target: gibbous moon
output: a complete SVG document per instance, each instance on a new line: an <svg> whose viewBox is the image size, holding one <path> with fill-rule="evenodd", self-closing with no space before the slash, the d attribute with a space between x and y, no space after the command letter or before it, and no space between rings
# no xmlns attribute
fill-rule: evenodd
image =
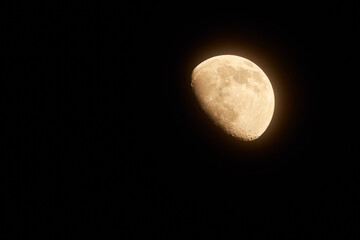
<svg viewBox="0 0 360 240"><path fill-rule="evenodd" d="M265 131L269 125L273 115L275 106L275 99L272 86L268 78L262 70L254 63L249 60L242 57L231 55L222 55L207 59L198 65L192 72L192 80L191 85L202 108L211 119L226 132L231 135L245 141L250 141L259 138Z"/></svg>

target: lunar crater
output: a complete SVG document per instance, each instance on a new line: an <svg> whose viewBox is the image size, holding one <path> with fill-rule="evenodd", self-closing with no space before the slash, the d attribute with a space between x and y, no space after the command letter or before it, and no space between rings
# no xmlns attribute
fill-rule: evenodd
<svg viewBox="0 0 360 240"><path fill-rule="evenodd" d="M237 72L233 75L233 79L236 83L243 84L249 84L249 78L251 77L251 73L250 71L245 69L241 69L241 70Z"/></svg>

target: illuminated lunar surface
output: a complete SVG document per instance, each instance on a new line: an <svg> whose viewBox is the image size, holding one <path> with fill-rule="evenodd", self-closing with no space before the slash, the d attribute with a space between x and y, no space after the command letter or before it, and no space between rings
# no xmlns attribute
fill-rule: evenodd
<svg viewBox="0 0 360 240"><path fill-rule="evenodd" d="M262 70L254 63L242 57L231 55L222 55L207 59L201 63L193 70L191 85L202 108L211 119L226 132L231 135L245 141L250 141L259 138L265 131L269 125L274 112L275 100L273 89L271 84L268 78Z"/></svg>

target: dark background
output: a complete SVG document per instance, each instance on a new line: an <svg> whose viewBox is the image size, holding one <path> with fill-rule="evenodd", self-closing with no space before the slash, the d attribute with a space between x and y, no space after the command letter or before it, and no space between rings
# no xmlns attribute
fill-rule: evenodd
<svg viewBox="0 0 360 240"><path fill-rule="evenodd" d="M329 2L217 1L204 2L132 3L101 4L93 1L32 4L24 5L11 1L3 3L1 52L4 68L1 73L4 128L3 162L4 200L5 239L17 239L21 237L36 237L71 239L120 237L126 239L359 239L360 210L359 179L358 102L360 5L354 1ZM271 80L275 92L276 108L272 122L262 137L253 142L241 142L226 135L211 123L196 102L190 85L192 69L203 60L220 54L234 54L248 58L261 67Z"/></svg>

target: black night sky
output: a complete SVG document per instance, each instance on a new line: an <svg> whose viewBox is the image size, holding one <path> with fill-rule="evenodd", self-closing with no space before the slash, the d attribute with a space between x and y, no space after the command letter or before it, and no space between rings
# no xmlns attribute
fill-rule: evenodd
<svg viewBox="0 0 360 240"><path fill-rule="evenodd" d="M2 16L2 55L5 64L2 73L2 92L4 132L2 177L5 181L4 198L5 239L23 239L41 236L47 239L263 239L360 239L360 192L358 87L360 78L359 61L360 5L357 1L321 2L228 1L148 3L125 3L107 4L93 1L48 3L38 6L29 3L25 6L10 1L4 4L6 14ZM253 142L242 142L226 135L207 118L196 101L190 86L192 69L203 60L220 54L234 54L248 58L262 68L273 84L276 101L274 117L268 129L261 138Z"/></svg>

